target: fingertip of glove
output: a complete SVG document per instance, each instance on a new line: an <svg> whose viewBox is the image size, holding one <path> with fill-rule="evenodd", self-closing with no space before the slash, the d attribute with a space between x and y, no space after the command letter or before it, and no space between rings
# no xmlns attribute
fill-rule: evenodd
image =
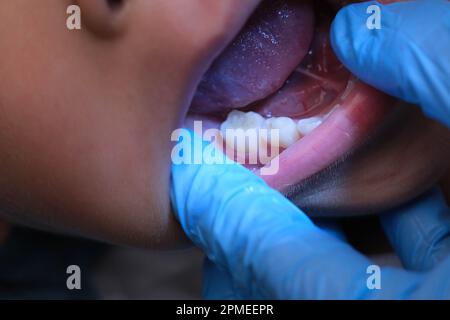
<svg viewBox="0 0 450 320"><path fill-rule="evenodd" d="M371 26L376 19L374 18L376 14L380 14L380 23L382 22L381 13L385 7L381 4L375 1L356 3L343 7L337 14L331 25L330 36L331 45L335 53L342 63L351 71L358 76L362 78L365 73L363 69L368 67L368 62L373 60L368 56L373 52L369 49L373 46L369 41L376 40L380 40L380 31ZM374 8L375 6L381 9L378 13Z"/></svg>
<svg viewBox="0 0 450 320"><path fill-rule="evenodd" d="M367 5L363 7L359 4L353 4L355 5L350 5L343 8L338 12L332 23L330 33L330 39L331 45L336 55L342 63L355 73L356 63L358 61L355 48L355 42L358 36L358 26L365 25L365 9Z"/></svg>

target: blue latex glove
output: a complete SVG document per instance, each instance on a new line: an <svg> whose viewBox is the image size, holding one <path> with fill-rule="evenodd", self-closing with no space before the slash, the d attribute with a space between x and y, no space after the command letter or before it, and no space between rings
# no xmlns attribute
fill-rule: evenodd
<svg viewBox="0 0 450 320"><path fill-rule="evenodd" d="M305 299L343 298L348 299L365 298L450 298L450 258L447 254L450 249L450 212L439 192L435 190L422 198L413 206L406 206L383 220L387 231L406 266L416 270L434 269L425 273L420 273L392 268L382 268L381 290L368 290L367 285L367 267L373 263L338 237L330 234L315 226L305 214L278 192L268 187L265 182L238 164L220 165L197 165L179 164L172 167L172 202L178 218L185 232L194 243L203 250L210 262L205 265L205 298L235 298L256 299L260 298Z"/></svg>
<svg viewBox="0 0 450 320"><path fill-rule="evenodd" d="M381 90L406 101L421 106L425 114L450 126L450 1L444 0L417 0L384 5L374 2L354 4L344 8L339 12L332 26L331 41L334 50L341 61L356 75L366 82ZM381 29L369 30L365 24L370 15L367 11L368 6L376 4L381 8Z"/></svg>
<svg viewBox="0 0 450 320"><path fill-rule="evenodd" d="M383 216L381 223L404 265L409 271L392 268L382 268L381 290L368 290L366 268L373 263L357 252L338 236L333 236L317 227L297 208L280 194L266 186L264 182L237 164L229 165L174 165L172 172L172 199L175 210L184 230L196 245L203 249L209 260L205 266L205 297L210 298L270 298L299 299L342 298L348 299L365 298L401 299L410 298L450 298L450 211L438 190L432 190L414 203ZM382 30L367 30L366 25L368 3L353 5L342 10L333 24L332 41L339 58L356 74L369 83L393 95L421 106L426 114L450 126L449 89L449 3L442 0L418 1L382 6Z"/></svg>

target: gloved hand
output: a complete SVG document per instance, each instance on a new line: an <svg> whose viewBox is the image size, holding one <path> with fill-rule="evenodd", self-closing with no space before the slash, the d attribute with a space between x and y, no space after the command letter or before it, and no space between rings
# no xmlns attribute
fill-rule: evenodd
<svg viewBox="0 0 450 320"><path fill-rule="evenodd" d="M257 298L312 299L329 298L333 299L380 298L386 299L425 298L450 298L450 211L438 190L433 190L413 203L381 217L385 230L404 265L409 271L393 268L382 268L381 273L381 290L369 290L367 286L367 267L372 263L339 238L316 227L305 214L277 192L271 189L260 179L239 165L182 165L173 165L172 176L172 197L174 208L183 228L192 241L204 251L209 260L205 266L205 297L210 298ZM343 9L338 15L333 25L332 42L340 59L363 80L393 95L421 106L426 114L450 126L449 87L450 62L447 57L449 50L449 2L442 0L414 1L382 6L382 30L370 30L366 28L367 8L370 3L356 4Z"/></svg>
<svg viewBox="0 0 450 320"><path fill-rule="evenodd" d="M355 4L343 8L338 14L332 26L331 41L334 50L340 60L356 75L364 81L379 89L408 102L421 106L425 114L450 126L450 8L450 1L444 0L416 0L383 5L375 1ZM381 29L369 30L366 23L370 15L367 11L369 5L378 5L381 9Z"/></svg>
<svg viewBox="0 0 450 320"><path fill-rule="evenodd" d="M191 240L202 249L210 261L205 267L205 298L233 298L256 299L261 298L302 299L343 298L347 299L364 298L450 298L450 255L450 212L438 191L434 190L420 199L416 204L404 207L394 214L388 215L383 219L386 230L402 260L408 268L419 270L433 269L424 274L392 268L383 268L381 275L382 290L369 290L367 286L367 267L373 263L339 238L316 227L305 214L278 192L268 187L263 180L238 164L177 164L172 167L172 203L182 227ZM194 139L201 139L194 135Z"/></svg>

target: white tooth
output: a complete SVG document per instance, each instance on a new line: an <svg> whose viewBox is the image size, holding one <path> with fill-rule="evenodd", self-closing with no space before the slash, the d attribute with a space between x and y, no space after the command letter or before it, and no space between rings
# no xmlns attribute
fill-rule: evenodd
<svg viewBox="0 0 450 320"><path fill-rule="evenodd" d="M264 127L265 120L260 114L253 112L244 112L236 110L232 110L234 111L230 112L226 120L222 125L221 128L223 127L226 129L230 128L231 129L247 129Z"/></svg>
<svg viewBox="0 0 450 320"><path fill-rule="evenodd" d="M261 143L259 129L266 129L265 119L257 113L253 112L245 112L234 110L228 116L225 122L222 123L220 128L222 135L225 139L226 143L229 148L233 148L242 155L247 153L252 157L257 156L259 144ZM241 128L244 131L233 131ZM255 130L253 133L246 130ZM256 137L256 139L252 139L249 137Z"/></svg>
<svg viewBox="0 0 450 320"><path fill-rule="evenodd" d="M323 120L321 117L310 117L312 118L307 118L299 120L297 124L297 128L300 133L300 134L304 136L309 134L319 126L322 124Z"/></svg>
<svg viewBox="0 0 450 320"><path fill-rule="evenodd" d="M279 145L284 148L287 148L299 140L301 136L298 131L295 121L290 118L286 117L277 117L273 118L270 118L266 120L267 125L268 129L279 129Z"/></svg>

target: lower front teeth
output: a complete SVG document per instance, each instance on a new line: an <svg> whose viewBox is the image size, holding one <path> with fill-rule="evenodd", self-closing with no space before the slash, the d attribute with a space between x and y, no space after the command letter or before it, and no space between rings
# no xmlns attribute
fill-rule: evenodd
<svg viewBox="0 0 450 320"><path fill-rule="evenodd" d="M266 119L259 114L254 112L245 112L234 110L229 114L227 118L220 127L222 136L224 137L227 145L239 152L245 152L251 155L256 154L263 143L267 148L267 145L275 145L283 148L287 148L292 145L304 136L310 133L322 123L323 118L318 117L314 117L300 120L297 122L290 118L286 117L275 117ZM251 131L256 132L257 139L253 139L254 143L249 143L249 139L245 138ZM275 136L278 142L272 140L275 138L271 135L273 129L277 130L280 134ZM243 139L240 135L244 135Z"/></svg>

